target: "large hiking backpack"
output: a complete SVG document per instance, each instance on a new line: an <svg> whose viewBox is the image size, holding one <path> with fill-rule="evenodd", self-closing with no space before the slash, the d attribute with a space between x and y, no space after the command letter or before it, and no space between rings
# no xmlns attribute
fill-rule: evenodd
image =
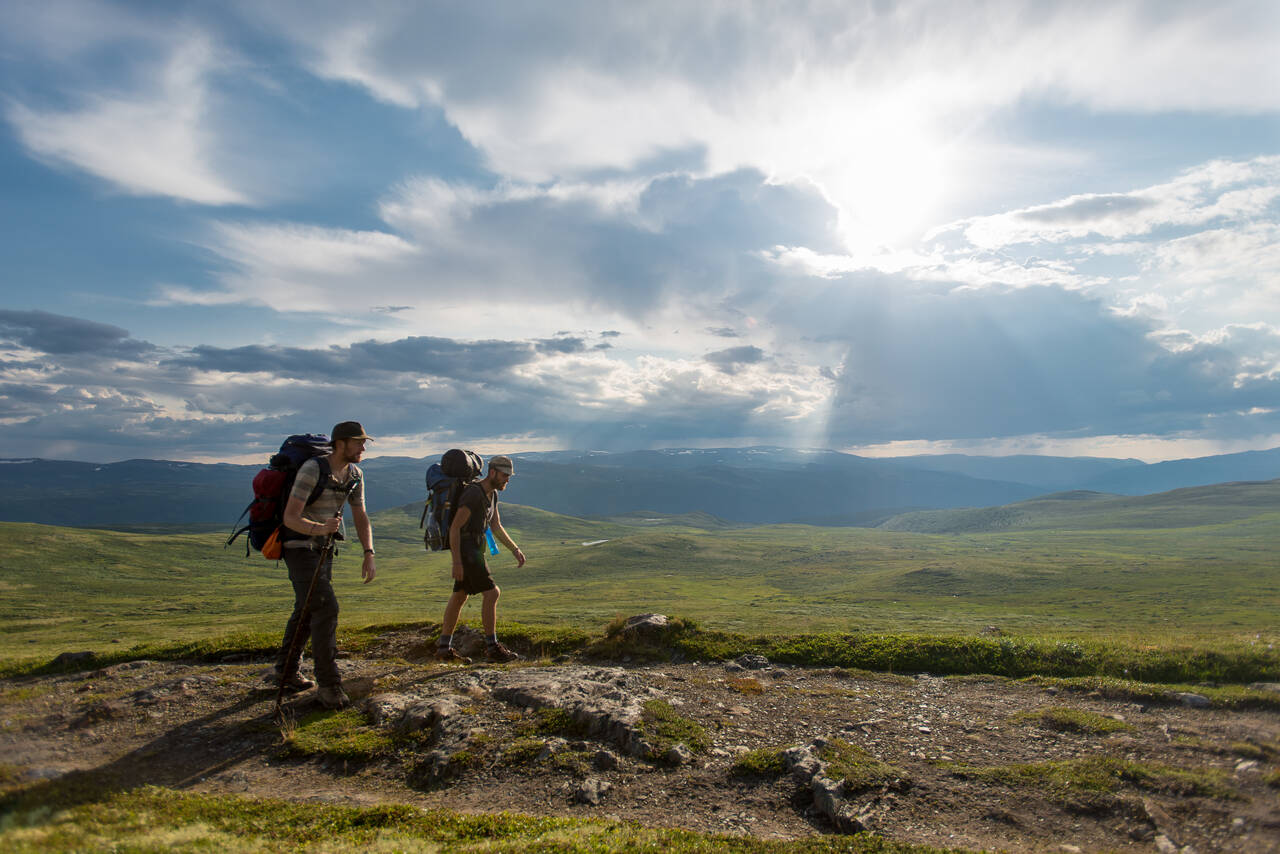
<svg viewBox="0 0 1280 854"><path fill-rule="evenodd" d="M424 544L428 551L441 551L450 549L449 532L454 513L464 489L479 478L483 468L483 459L471 450L451 449L442 456L441 461L428 467L426 474L427 499L419 527L425 527Z"/></svg>
<svg viewBox="0 0 1280 854"><path fill-rule="evenodd" d="M229 546L241 533L246 533L246 558L251 548L261 552L272 538L282 539L283 513L299 469L307 460L320 456L321 475L307 500L308 505L319 496L329 478L327 462L324 458L332 449L328 436L323 434L301 434L289 436L276 454L269 459L268 466L257 473L252 482L254 498L237 519L236 526L248 514L248 524L233 531L223 547ZM266 555L269 559L279 558L279 553L269 549Z"/></svg>

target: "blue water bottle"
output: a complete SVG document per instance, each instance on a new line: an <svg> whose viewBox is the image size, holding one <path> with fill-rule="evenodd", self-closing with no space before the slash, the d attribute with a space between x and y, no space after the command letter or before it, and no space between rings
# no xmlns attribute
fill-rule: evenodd
<svg viewBox="0 0 1280 854"><path fill-rule="evenodd" d="M499 551L494 537L490 528L485 528L485 535L491 555L498 555Z"/></svg>

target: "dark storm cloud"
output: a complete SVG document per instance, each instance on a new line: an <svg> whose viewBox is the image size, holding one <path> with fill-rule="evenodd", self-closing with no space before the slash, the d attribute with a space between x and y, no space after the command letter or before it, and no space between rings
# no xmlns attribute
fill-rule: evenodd
<svg viewBox="0 0 1280 854"><path fill-rule="evenodd" d="M715 351L704 356L704 359L726 373L736 373L742 366L760 363L766 358L763 350L757 347L748 345Z"/></svg>
<svg viewBox="0 0 1280 854"><path fill-rule="evenodd" d="M536 342L536 350L541 353L553 353L570 354L584 352L588 349L584 340L578 337L559 337L551 339L542 339Z"/></svg>
<svg viewBox="0 0 1280 854"><path fill-rule="evenodd" d="M239 373L265 372L288 378L303 379L327 378L335 382L347 382L386 374L407 373L419 375L479 379L533 360L542 345L525 342L495 341L462 342L436 337L412 337L390 342L364 341L346 347L308 348L257 345L235 348L200 346L171 362L188 368ZM567 338L566 348L581 348L581 341Z"/></svg>
<svg viewBox="0 0 1280 854"><path fill-rule="evenodd" d="M131 339L127 330L98 322L40 311L22 311L0 310L0 337L27 348L52 355L73 355L94 353L122 358L133 358L153 350L151 345Z"/></svg>

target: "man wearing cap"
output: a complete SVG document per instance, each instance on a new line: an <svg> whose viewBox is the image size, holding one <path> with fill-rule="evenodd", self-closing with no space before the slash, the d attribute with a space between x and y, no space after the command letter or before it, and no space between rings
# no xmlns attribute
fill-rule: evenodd
<svg viewBox="0 0 1280 854"><path fill-rule="evenodd" d="M470 659L451 649L452 635L463 606L472 594L482 594L482 622L487 642L486 659L503 663L521 657L499 642L496 633L496 609L500 591L489 572L485 554L485 528L489 528L497 539L513 552L520 568L527 559L502 526L498 509L497 493L505 489L513 473L513 464L508 456L498 455L490 458L487 477L464 489L450 527L449 538L452 560L453 593L446 606L436 656L438 660L470 663Z"/></svg>
<svg viewBox="0 0 1280 854"><path fill-rule="evenodd" d="M332 453L306 461L299 469L283 515L286 531L282 551L296 599L277 658L275 677L289 690L307 690L315 684L298 673L299 661L305 641L291 649L295 631L301 622L305 638L309 628L319 702L327 708L340 708L349 704L336 663L336 636L339 608L332 584L332 550L321 560L326 537L339 531L344 504L350 504L355 531L364 550L361 574L366 584L376 577L372 529L365 507L363 473L356 464L362 457L368 437L359 422L347 421L335 425L331 434ZM318 482L324 485L313 502L307 503ZM313 590L311 581L318 573Z"/></svg>

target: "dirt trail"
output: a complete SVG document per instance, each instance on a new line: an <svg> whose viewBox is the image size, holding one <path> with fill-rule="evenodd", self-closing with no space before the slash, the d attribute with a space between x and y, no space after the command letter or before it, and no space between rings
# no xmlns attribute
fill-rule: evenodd
<svg viewBox="0 0 1280 854"><path fill-rule="evenodd" d="M366 762L286 754L271 716L274 691L262 682L263 663L132 662L89 673L0 681L0 750L9 777L27 786L48 785L71 774L121 788L152 784L184 790L361 804L400 802L472 812L507 810L533 814L602 817L783 840L839 832L815 803L813 785L791 774L734 775L732 766L745 751L826 743L860 748L880 764L881 774L865 787L847 782L841 793L845 810L862 826L895 841L1020 851L1176 850L1261 852L1280 850L1280 791L1272 781L1280 761L1280 713L1166 705L1146 706L997 679L852 674L828 668L768 667L744 670L706 663L610 665L619 700L660 701L701 726L711 741L681 764L643 758L616 738L566 734L559 738L533 732L540 713L503 693L504 680L554 678L580 662L492 667L447 667L371 657L340 661L357 709L388 698L448 699L449 714L387 756ZM1052 769L1127 768L1108 792L1053 781ZM318 708L312 691L289 700L288 712L301 718ZM541 755L513 756L512 744L546 743ZM383 649L402 655L414 638L389 638ZM1026 764L1033 770L1018 774L973 771ZM1116 732L1097 733L1098 721L1114 721Z"/></svg>

